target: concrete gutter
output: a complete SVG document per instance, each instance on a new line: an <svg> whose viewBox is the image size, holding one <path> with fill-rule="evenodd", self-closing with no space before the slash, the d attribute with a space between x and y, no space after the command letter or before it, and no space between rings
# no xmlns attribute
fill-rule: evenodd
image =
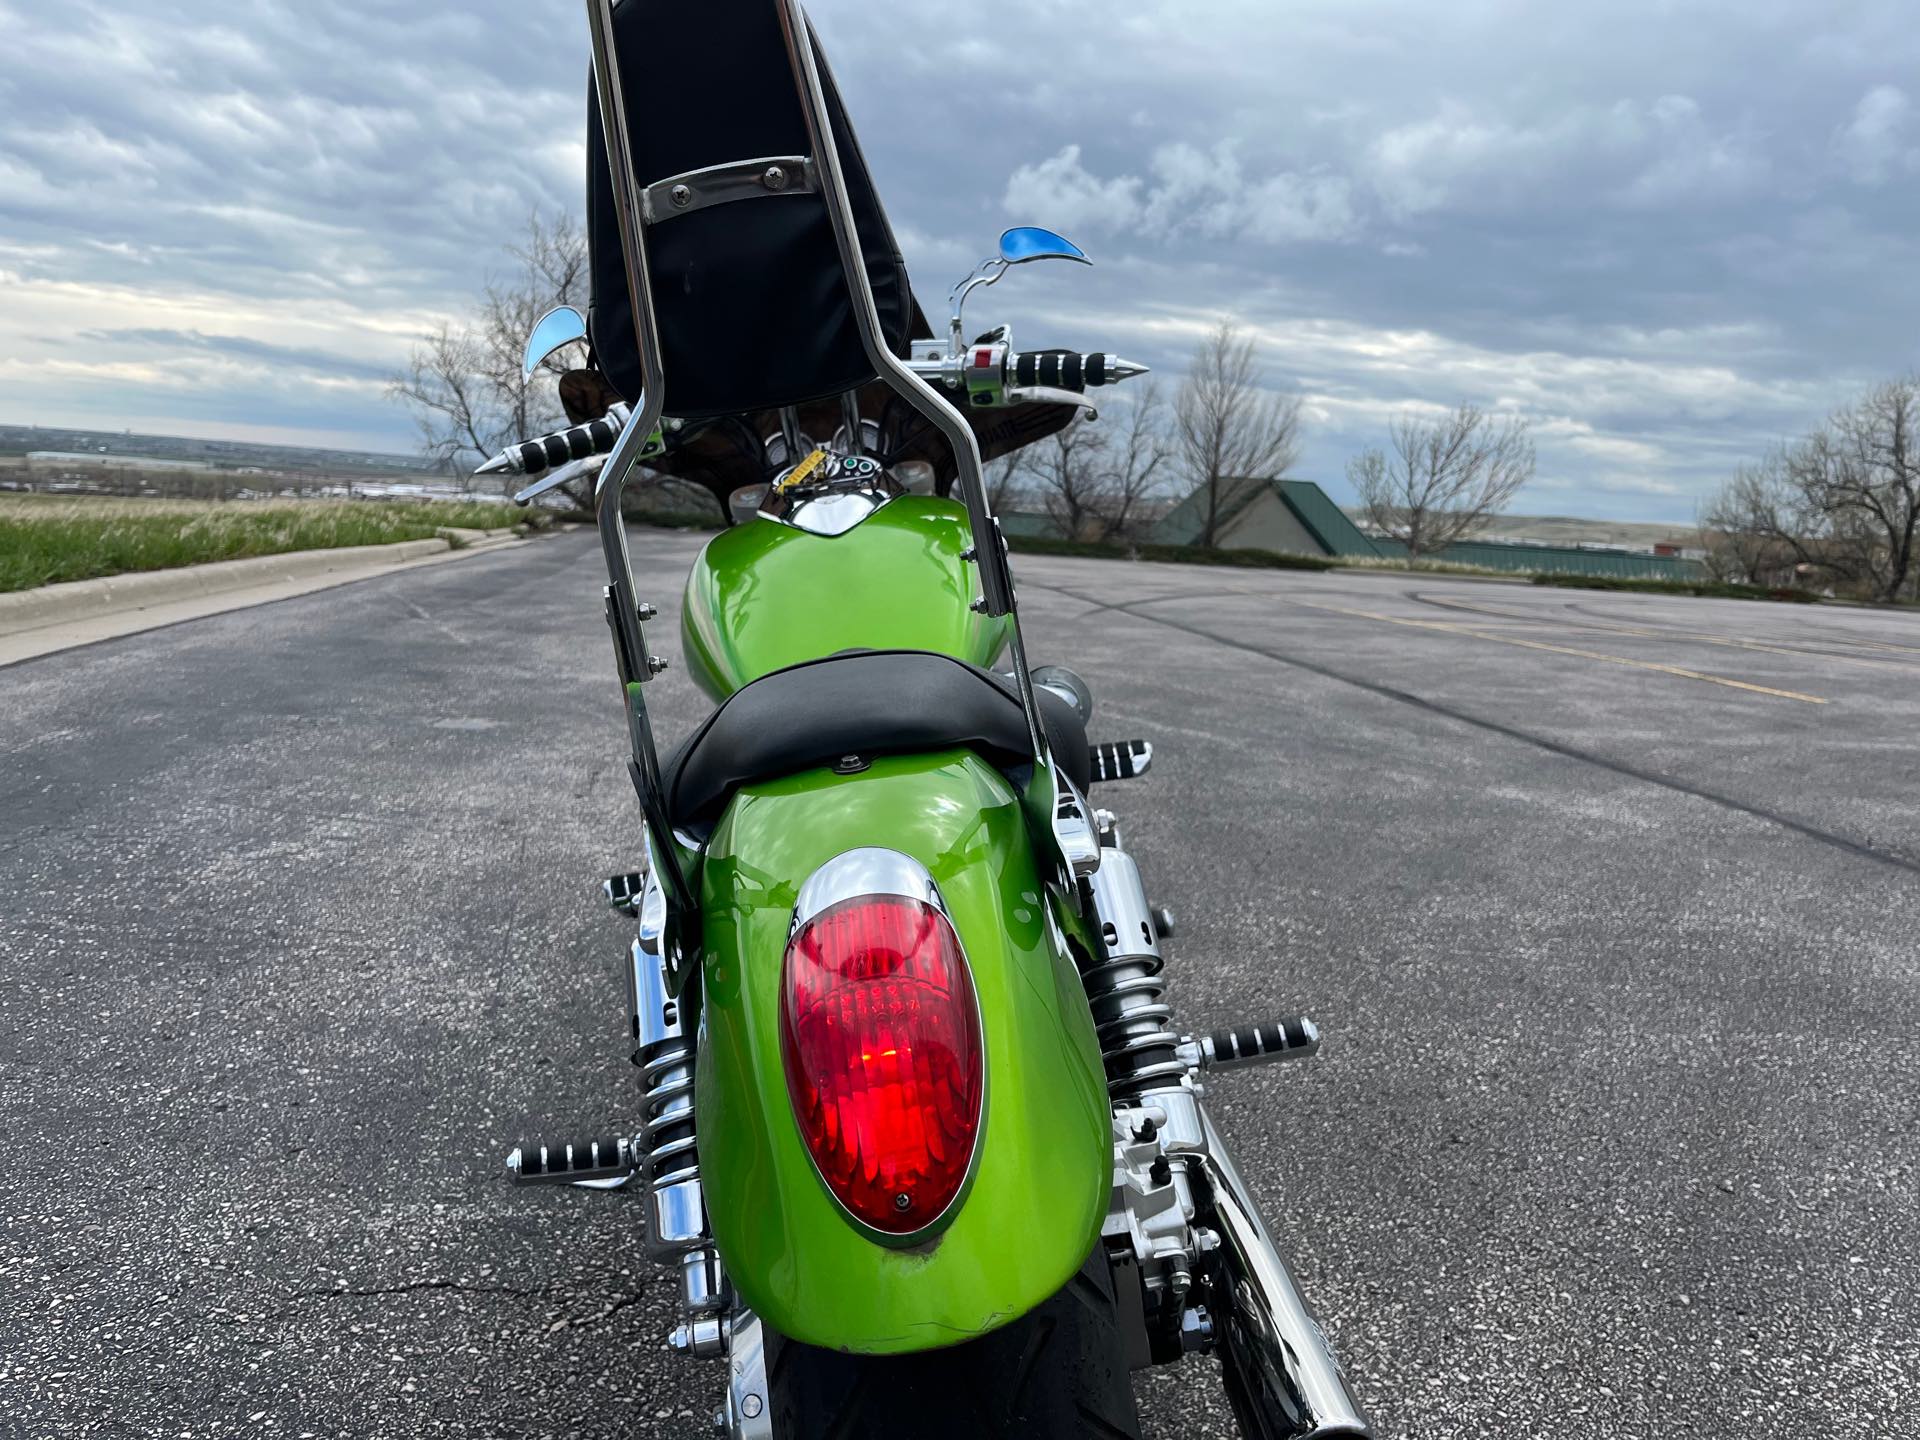
<svg viewBox="0 0 1920 1440"><path fill-rule="evenodd" d="M453 540L437 538L380 545L305 551L59 584L0 594L0 666L86 644L351 583L381 575L510 548L523 544L513 531L452 530Z"/></svg>

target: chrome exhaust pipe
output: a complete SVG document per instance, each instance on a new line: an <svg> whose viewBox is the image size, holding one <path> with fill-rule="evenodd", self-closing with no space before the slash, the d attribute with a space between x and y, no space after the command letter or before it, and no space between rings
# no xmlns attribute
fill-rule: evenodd
<svg viewBox="0 0 1920 1440"><path fill-rule="evenodd" d="M1301 1297L1219 1135L1202 1106L1198 1108L1205 1141L1202 1168L1221 1241L1218 1257L1230 1289L1215 1320L1226 1387L1246 1440L1372 1440L1372 1429L1345 1383L1328 1340Z"/></svg>

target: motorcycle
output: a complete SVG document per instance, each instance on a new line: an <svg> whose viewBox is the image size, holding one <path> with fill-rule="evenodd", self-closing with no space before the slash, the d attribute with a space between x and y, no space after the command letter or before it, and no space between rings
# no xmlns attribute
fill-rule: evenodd
<svg viewBox="0 0 1920 1440"><path fill-rule="evenodd" d="M671 1348L725 1365L717 1429L736 1440L867 1436L1138 1435L1131 1371L1213 1352L1243 1434L1258 1440L1370 1436L1369 1429L1204 1106L1208 1072L1314 1054L1320 1034L1301 1016L1193 1037L1175 1028L1161 978L1172 917L1152 906L1114 815L1087 795L1150 770L1149 742L1090 743L1091 692L1070 669L1028 665L1007 546L990 507L982 465L1091 411L1087 393L1144 371L1109 354L1017 350L1005 325L967 339L966 300L1029 262L1091 262L1064 236L1021 226L954 291L947 335L936 338L916 304L838 92L798 0L587 0L593 57L589 159L590 314L554 310L528 340L528 372L569 344L588 343L592 362L561 386L573 428L515 445L481 470L533 478L521 502L590 473L647 864L606 884L610 903L639 922L629 953L632 1055L643 1087L636 1134L515 1149L507 1167L520 1184L636 1185L647 1197L647 1249L677 1274L684 1314ZM651 649L622 524L621 497L640 465L705 485L736 522L705 546L686 584L681 639L689 668L716 708L670 756L657 751L645 691L668 663Z"/></svg>

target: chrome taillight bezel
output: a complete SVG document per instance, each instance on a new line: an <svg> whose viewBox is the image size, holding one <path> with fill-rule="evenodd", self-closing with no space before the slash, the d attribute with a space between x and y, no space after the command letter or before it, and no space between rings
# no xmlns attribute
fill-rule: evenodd
<svg viewBox="0 0 1920 1440"><path fill-rule="evenodd" d="M961 1180L941 1210L911 1232L896 1232L878 1228L852 1210L830 1183L806 1137L795 1094L788 1084L788 1112L795 1142L806 1157L817 1183L841 1218L866 1239L889 1248L906 1249L923 1245L949 1228L977 1178L991 1107L990 1050L976 971L942 893L927 867L907 854L876 846L846 851L823 864L805 881L796 900L781 961L779 1003L783 1011L788 1002L788 968L793 942L808 922L844 902L873 898L903 898L928 905L946 921L966 979L980 1051L980 1101L971 1147ZM783 1082L786 1062L786 1026L781 1024Z"/></svg>

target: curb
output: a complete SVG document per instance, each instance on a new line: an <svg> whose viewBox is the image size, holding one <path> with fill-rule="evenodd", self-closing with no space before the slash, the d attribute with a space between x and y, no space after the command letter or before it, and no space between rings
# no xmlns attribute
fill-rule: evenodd
<svg viewBox="0 0 1920 1440"><path fill-rule="evenodd" d="M1336 566L1325 573L1405 580L1411 578L1422 582L1433 581L1502 585L1519 585L1533 587L1534 581L1528 576L1470 575L1356 566Z"/></svg>
<svg viewBox="0 0 1920 1440"><path fill-rule="evenodd" d="M384 566L398 566L449 553L458 544L462 553L487 550L520 539L514 531L449 531L456 539L436 538L377 545L305 551L63 583L0 595L0 636L20 634L52 626L73 624L214 597L240 590L310 582L337 572L354 571L364 574Z"/></svg>

